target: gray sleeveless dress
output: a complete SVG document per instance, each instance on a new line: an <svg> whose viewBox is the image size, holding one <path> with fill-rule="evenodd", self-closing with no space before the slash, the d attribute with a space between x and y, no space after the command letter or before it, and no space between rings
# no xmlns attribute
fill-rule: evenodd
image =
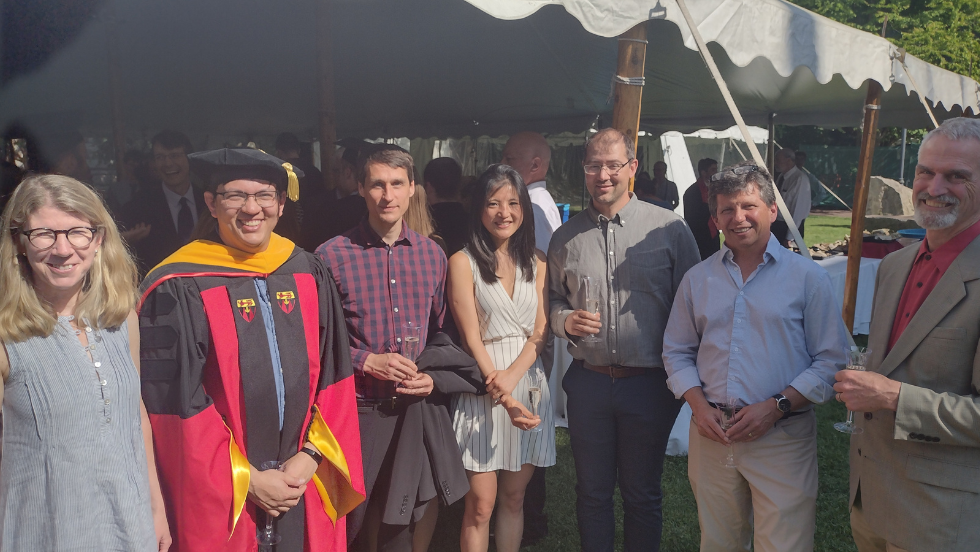
<svg viewBox="0 0 980 552"><path fill-rule="evenodd" d="M156 551L150 502L147 466L140 420L140 380L130 357L127 327L89 331L92 360L88 358L67 317L61 317L51 337L35 337L19 343L5 343L11 365L3 400L3 453L0 462L0 551Z"/></svg>

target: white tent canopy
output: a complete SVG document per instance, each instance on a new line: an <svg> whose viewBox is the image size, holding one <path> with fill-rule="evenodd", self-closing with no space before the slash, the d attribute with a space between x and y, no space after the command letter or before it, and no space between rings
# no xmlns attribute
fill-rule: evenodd
<svg viewBox="0 0 980 552"><path fill-rule="evenodd" d="M727 128L734 122L698 53L674 1L600 0L436 0L413 2L367 0L333 3L332 28L338 136L466 136L507 134L522 129L581 132L601 116L607 125L612 108L609 93L616 63L617 35L664 8L667 19L650 21L641 127L649 131ZM270 136L287 129L308 138L317 135L315 0L172 2L132 0L116 3L124 120L130 138L173 127L216 145L222 136ZM891 58L898 50L885 40L836 23L779 0L687 0L748 124L765 125L770 112L779 124L859 125L864 99L863 82L873 78L885 87L881 125L925 128L928 120L899 62ZM17 78L0 89L0 129L15 121L42 126L62 125L107 134L110 127L106 43L107 17L93 20L74 43L33 74ZM977 109L978 83L907 56L905 61L941 119Z"/></svg>

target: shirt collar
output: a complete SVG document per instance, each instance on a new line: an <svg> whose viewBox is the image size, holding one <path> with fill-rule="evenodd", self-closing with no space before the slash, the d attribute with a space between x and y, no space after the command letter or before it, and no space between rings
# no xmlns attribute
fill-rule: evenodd
<svg viewBox="0 0 980 552"><path fill-rule="evenodd" d="M602 221L607 220L622 227L626 225L626 221L636 214L637 206L641 201L632 192L628 192L630 195L630 199L626 205L611 219L607 219L604 215L600 214L593 204L591 198L586 209L590 219L594 224L599 225Z"/></svg>
<svg viewBox="0 0 980 552"><path fill-rule="evenodd" d="M921 242L915 261L917 264L924 255L931 255L931 259L943 274L955 260L976 237L980 235L980 221L978 221L952 238L934 251L930 251L928 247L928 237Z"/></svg>
<svg viewBox="0 0 980 552"><path fill-rule="evenodd" d="M197 208L193 191L193 186L189 186L187 191L184 195L179 195L174 192L165 184L161 182L160 185L163 191L165 197L172 210L179 209L179 203L182 198L187 198L192 208Z"/></svg>
<svg viewBox="0 0 980 552"><path fill-rule="evenodd" d="M789 253L789 251L781 246L775 237L770 231L770 234L766 249L763 256L763 265L767 264L770 261L778 261L781 255ZM734 255L732 250L723 242L721 246L723 252L723 258L730 263L734 263Z"/></svg>
<svg viewBox="0 0 980 552"><path fill-rule="evenodd" d="M540 180L527 185L526 187L529 191L539 189L546 189L546 181Z"/></svg>
<svg viewBox="0 0 980 552"><path fill-rule="evenodd" d="M387 247L387 243L383 241L382 237L370 226L368 217L364 217L359 224L365 247ZM402 219L402 227L398 238L392 246L399 245L413 245L420 235L410 229L405 221Z"/></svg>

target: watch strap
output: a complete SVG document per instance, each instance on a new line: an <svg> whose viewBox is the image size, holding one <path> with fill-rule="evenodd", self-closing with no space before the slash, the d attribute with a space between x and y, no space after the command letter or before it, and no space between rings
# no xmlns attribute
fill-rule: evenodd
<svg viewBox="0 0 980 552"><path fill-rule="evenodd" d="M300 452L308 454L319 466L322 462L323 458L321 454L315 451L305 447L300 448Z"/></svg>

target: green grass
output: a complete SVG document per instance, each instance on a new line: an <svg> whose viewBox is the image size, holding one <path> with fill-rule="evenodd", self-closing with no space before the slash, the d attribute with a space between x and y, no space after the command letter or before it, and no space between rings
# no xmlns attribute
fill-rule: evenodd
<svg viewBox="0 0 980 552"><path fill-rule="evenodd" d="M847 411L841 403L832 402L817 407L818 431L819 493L817 504L815 552L854 552L856 548L851 537L848 509L848 437L832 429L833 423L844 419ZM547 513L549 517L549 537L534 546L523 548L529 552L566 552L580 550L575 515L575 473L567 429L559 429L556 434L558 457L557 465L547 470ZM667 456L663 478L664 501L663 512L664 518L662 552L696 552L699 548L700 533L696 505L687 476L687 457L673 457ZM462 514L462 500L449 508L443 508L430 551L435 552L457 551ZM615 504L616 532L616 550L622 550L622 505L617 491Z"/></svg>

